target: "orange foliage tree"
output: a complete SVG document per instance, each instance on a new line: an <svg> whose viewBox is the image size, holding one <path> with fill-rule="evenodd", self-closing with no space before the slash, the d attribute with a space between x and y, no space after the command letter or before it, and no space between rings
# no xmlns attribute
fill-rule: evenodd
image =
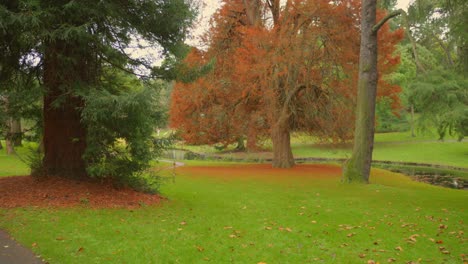
<svg viewBox="0 0 468 264"><path fill-rule="evenodd" d="M245 135L253 147L258 137L269 135L273 145L273 167L287 168L295 165L290 143L290 131L305 131L323 138L335 140L349 139L352 135L358 70L360 5L359 1L288 0L283 7L278 0L224 0L224 4L214 17L211 30L207 36L208 50L204 52L194 50L187 59L187 63L205 63L209 59L216 59L216 64L213 71L191 83L177 83L173 92L171 112L171 126L181 130L186 140L193 143L233 142ZM379 65L382 73L388 72L399 62L399 58L393 55L395 45L402 37L402 31L391 32L388 27L383 27L378 38L384 40L379 47ZM398 87L387 84L380 78L379 96L389 96L397 102Z"/></svg>

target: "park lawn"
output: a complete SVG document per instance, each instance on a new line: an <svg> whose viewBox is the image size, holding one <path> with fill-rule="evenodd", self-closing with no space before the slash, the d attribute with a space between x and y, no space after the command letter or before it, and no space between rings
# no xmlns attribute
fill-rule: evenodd
<svg viewBox="0 0 468 264"><path fill-rule="evenodd" d="M412 141L408 142L376 142L374 147L373 160L379 160L403 162L410 162L425 163L463 167L468 167L468 141L458 142L423 142ZM292 146L294 157L315 157L338 158L349 158L351 154L351 147L334 147L329 145L311 144L295 144Z"/></svg>
<svg viewBox="0 0 468 264"><path fill-rule="evenodd" d="M466 139L461 142L456 141L454 137L448 137L446 141L438 141L436 135L432 134L418 134L415 138L411 137L410 132L394 132L390 133L379 133L375 134L375 143L373 155L373 160L404 162L409 162L426 163L468 168L468 142ZM292 149L293 153L296 158L306 157L327 158L349 158L351 154L352 144L340 144L336 145L323 143L319 143L316 138L300 133L293 133L291 140ZM219 155L229 158L263 159L271 158L271 154L265 153L226 153L218 151L212 146L203 145L199 146L195 146L180 144L178 147L201 153L205 153ZM271 149L271 143L265 140L263 147L268 150ZM235 147L233 144L230 149Z"/></svg>
<svg viewBox="0 0 468 264"><path fill-rule="evenodd" d="M24 143L22 147L16 147L17 155L6 155L5 149L0 150L0 177L4 176L23 175L29 175L30 171L28 167L25 162L21 161L18 155L23 159L25 159L27 154L29 150L28 148L34 146L34 143ZM5 144L3 140L2 144L5 148Z"/></svg>
<svg viewBox="0 0 468 264"><path fill-rule="evenodd" d="M331 165L301 165L289 170L272 169L270 165L239 164L214 166L210 163L192 162L190 166L178 168L176 183L164 185L163 194L169 199L158 207L144 207L132 210L116 209L99 210L85 208L50 209L32 208L0 209L0 228L6 228L19 242L30 247L51 263L294 263L367 263L368 259L384 263L394 260L398 263L418 262L425 263L463 263L462 254L467 254L465 232L467 219L468 192L446 189L415 182L402 175L378 169L373 170L370 185L343 185L339 183L341 168Z"/></svg>

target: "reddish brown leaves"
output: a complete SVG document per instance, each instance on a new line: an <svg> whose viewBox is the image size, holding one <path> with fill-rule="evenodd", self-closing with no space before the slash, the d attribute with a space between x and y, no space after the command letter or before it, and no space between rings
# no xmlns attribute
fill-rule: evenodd
<svg viewBox="0 0 468 264"><path fill-rule="evenodd" d="M41 181L37 181L29 176L17 176L11 177L0 178L0 207L8 208L28 206L51 207L61 207L88 206L94 208L132 208L139 207L141 204L152 205L160 203L162 196L146 194L137 192L128 188L118 189L113 188L110 184L104 184L80 181L75 181L63 178L51 178Z"/></svg>

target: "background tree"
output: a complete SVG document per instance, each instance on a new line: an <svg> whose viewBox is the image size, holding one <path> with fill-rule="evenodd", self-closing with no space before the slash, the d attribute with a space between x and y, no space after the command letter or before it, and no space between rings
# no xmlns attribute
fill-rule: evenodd
<svg viewBox="0 0 468 264"><path fill-rule="evenodd" d="M211 101L218 101L222 98L230 98L222 104L230 112L234 113L233 109L244 109L235 114L241 117L242 126L231 131L240 131L244 135L249 132L242 131L241 127L254 128L256 132L266 130L272 140L274 157L272 166L286 168L294 165L290 142L290 132L295 130L306 131L316 135L337 140L344 140L350 137L353 124L349 121L355 93L351 88L357 77L355 67L358 57L357 23L359 6L357 1L329 3L317 1L287 1L283 8L278 1L256 2L227 0L216 16L221 23L215 23L209 49L202 57L210 58L211 49L222 55L223 64L217 63L213 75L187 86L200 88L196 94L211 95ZM395 44L401 38L401 33L392 33L385 26L383 35L387 37L387 42L380 47L388 51L378 59L383 68L390 70L398 62L398 58L391 55ZM186 124L192 122L193 118L205 118L207 110L190 116L173 107L171 114L179 120L173 124L187 133ZM193 103L180 99L177 85L174 93L179 107L188 107L190 114L194 109L190 105L203 105L198 97L192 98ZM397 100L398 87L387 83L381 78L382 89L380 95L391 95L393 99ZM208 118L201 126L211 128L214 118ZM222 44L234 39L235 44L228 49ZM229 55L222 52L230 50ZM356 27L348 27L354 23ZM216 109L212 113L220 113ZM222 24L227 21L232 21L227 24Z"/></svg>

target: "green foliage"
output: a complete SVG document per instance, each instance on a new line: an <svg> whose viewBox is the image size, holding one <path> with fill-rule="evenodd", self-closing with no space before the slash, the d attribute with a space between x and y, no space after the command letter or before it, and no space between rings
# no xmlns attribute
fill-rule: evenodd
<svg viewBox="0 0 468 264"><path fill-rule="evenodd" d="M440 69L436 69L422 76L410 85L411 91L409 98L415 103L416 110L422 113L418 121L421 129L427 129L436 126L440 141L444 139L447 133L451 135L456 135L461 141L464 136L468 135L466 125L468 122L468 80L461 76L451 71Z"/></svg>
<svg viewBox="0 0 468 264"><path fill-rule="evenodd" d="M185 83L189 83L194 81L198 78L205 75L209 72L212 71L215 66L215 59L212 59L206 63L198 65L189 65L183 61L188 54L190 50L187 46L186 48L180 56L170 56L164 61L160 67L154 68L152 74L166 80L176 80Z"/></svg>
<svg viewBox="0 0 468 264"><path fill-rule="evenodd" d="M408 123L404 117L402 116L400 112L394 113L391 107L391 100L387 98L383 98L377 102L376 107L376 119L377 117L376 126L376 132L391 132L404 131L408 130Z"/></svg>
<svg viewBox="0 0 468 264"><path fill-rule="evenodd" d="M154 129L163 121L165 114L159 103L159 89L162 84L152 83L141 84L139 80L132 76L113 74L110 82L103 82L105 86L100 89L94 89L83 95L86 105L82 112L82 119L88 128L87 149L84 157L87 162L87 170L90 176L100 178L110 178L118 182L138 188L140 173L149 167L149 162L161 154L162 150L171 143L171 139L159 139L153 138Z"/></svg>
<svg viewBox="0 0 468 264"><path fill-rule="evenodd" d="M43 168L42 159L43 161L44 154L42 153L37 145L30 145L25 148L25 153L21 155L18 155L18 158L30 168L30 175L33 177L38 178L44 175Z"/></svg>

